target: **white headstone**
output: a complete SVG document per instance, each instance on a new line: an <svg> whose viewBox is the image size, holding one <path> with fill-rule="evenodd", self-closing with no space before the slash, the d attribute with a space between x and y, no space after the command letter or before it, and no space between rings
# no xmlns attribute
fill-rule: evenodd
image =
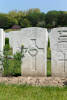
<svg viewBox="0 0 67 100"><path fill-rule="evenodd" d="M5 33L2 28L1 30L0 28L0 54L3 54L3 50L5 43Z"/></svg>
<svg viewBox="0 0 67 100"><path fill-rule="evenodd" d="M5 43L5 33L2 28L1 30L0 28L0 58L3 56L3 51ZM0 76L2 76L2 70L3 68L2 61L0 60Z"/></svg>
<svg viewBox="0 0 67 100"><path fill-rule="evenodd" d="M25 74L25 76L29 75L34 76L42 76L46 75L47 71L47 52L48 36L47 29L43 28L31 27L33 28L26 28L19 31L14 31L7 34L10 34L6 36L9 37L10 41L10 45L11 45L13 49L13 53L17 53L15 52L22 50L20 49L23 44L24 46L24 53L25 51L24 56L23 60L22 58L21 72L24 77Z"/></svg>
<svg viewBox="0 0 67 100"><path fill-rule="evenodd" d="M52 60L51 58L52 66L51 64L52 68L51 67L52 71L52 75L55 76L66 76L67 78L67 28L63 27L58 28L52 29L50 35L49 33L50 41L51 52L51 56Z"/></svg>

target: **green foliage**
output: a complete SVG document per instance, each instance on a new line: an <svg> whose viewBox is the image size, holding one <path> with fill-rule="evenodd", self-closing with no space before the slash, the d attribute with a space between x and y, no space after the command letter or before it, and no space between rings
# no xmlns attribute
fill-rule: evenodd
<svg viewBox="0 0 67 100"><path fill-rule="evenodd" d="M19 31L21 29L5 29L5 32L15 31ZM7 33L6 32L6 34L7 34Z"/></svg>
<svg viewBox="0 0 67 100"><path fill-rule="evenodd" d="M48 38L48 48L50 48L50 40Z"/></svg>
<svg viewBox="0 0 67 100"><path fill-rule="evenodd" d="M51 59L51 53L50 44L50 40L48 38L48 43L47 54L47 59Z"/></svg>
<svg viewBox="0 0 67 100"><path fill-rule="evenodd" d="M47 76L51 76L51 53L50 44L50 40L48 38L48 42L47 55Z"/></svg>
<svg viewBox="0 0 67 100"><path fill-rule="evenodd" d="M50 29L53 28L52 24L48 24L47 23L46 28Z"/></svg>
<svg viewBox="0 0 67 100"><path fill-rule="evenodd" d="M51 60L47 60L47 76L51 76Z"/></svg>
<svg viewBox="0 0 67 100"><path fill-rule="evenodd" d="M3 74L4 76L18 76L21 75L21 57L23 57L23 50L22 50L22 53L18 52L14 55L12 54L12 49L10 48L10 45L9 45L9 39L8 38L6 38L5 47L4 47L4 60L3 59L4 73ZM12 55L12 58L11 58ZM22 49L24 49L22 48Z"/></svg>
<svg viewBox="0 0 67 100"><path fill-rule="evenodd" d="M5 45L8 44L9 44L9 38L5 38Z"/></svg>
<svg viewBox="0 0 67 100"><path fill-rule="evenodd" d="M3 52L5 56L7 56L13 53L11 53L12 48L10 48L9 42L9 38L5 38L5 41L4 52Z"/></svg>
<svg viewBox="0 0 67 100"><path fill-rule="evenodd" d="M6 29L12 27L12 25L17 24L17 20L9 16L7 15L9 14L0 14L0 28L2 28Z"/></svg>
<svg viewBox="0 0 67 100"><path fill-rule="evenodd" d="M47 48L47 58L50 59L51 59L51 49L49 48Z"/></svg>
<svg viewBox="0 0 67 100"><path fill-rule="evenodd" d="M4 54L7 55L9 50L10 50L10 46L11 45L7 44L6 45L4 48Z"/></svg>
<svg viewBox="0 0 67 100"><path fill-rule="evenodd" d="M20 52L18 52L14 55L14 59L21 61L21 58L22 56Z"/></svg>
<svg viewBox="0 0 67 100"><path fill-rule="evenodd" d="M25 12L29 15L33 13L40 13L40 9L36 8L32 9L30 9L27 11Z"/></svg>
<svg viewBox="0 0 67 100"><path fill-rule="evenodd" d="M4 76L17 76L21 75L21 53L16 53L13 58L9 59L8 56L4 58L4 64L3 62L4 70Z"/></svg>
<svg viewBox="0 0 67 100"><path fill-rule="evenodd" d="M25 18L26 19L21 19L20 24L22 28L29 27L31 27L30 21L29 20Z"/></svg>
<svg viewBox="0 0 67 100"><path fill-rule="evenodd" d="M65 13L61 11L59 14L57 23L58 25L64 27L62 26L67 26L67 19L66 21L67 17L67 13Z"/></svg>
<svg viewBox="0 0 67 100"><path fill-rule="evenodd" d="M67 27L67 19L66 21L67 17L67 11L50 11L46 13L46 14L41 12L40 9L36 8L34 9L30 9L26 11L16 11L18 10L11 11L7 14L4 14L0 13L0 27L5 29L9 29L10 28L14 25L17 25L23 28L28 27L44 27L49 28L60 27L64 27L62 26Z"/></svg>
<svg viewBox="0 0 67 100"><path fill-rule="evenodd" d="M45 15L41 13L32 13L28 15L27 16L26 18L30 21L30 22L33 27L37 26L38 23L46 20L43 19L45 19Z"/></svg>
<svg viewBox="0 0 67 100"><path fill-rule="evenodd" d="M8 57L4 58L3 64L4 70L3 75L5 76L9 75L8 74L9 62L7 58Z"/></svg>
<svg viewBox="0 0 67 100"><path fill-rule="evenodd" d="M49 11L46 15L45 22L46 20L46 27L49 28L56 27L57 25L58 14L59 15L58 13L60 12L56 11Z"/></svg>
<svg viewBox="0 0 67 100"><path fill-rule="evenodd" d="M12 71L13 76L16 76L21 75L21 60L22 54L19 52L17 52L14 56L14 61L13 59L14 63L13 68L13 73Z"/></svg>
<svg viewBox="0 0 67 100"><path fill-rule="evenodd" d="M45 27L45 21L42 21L37 23L37 27Z"/></svg>

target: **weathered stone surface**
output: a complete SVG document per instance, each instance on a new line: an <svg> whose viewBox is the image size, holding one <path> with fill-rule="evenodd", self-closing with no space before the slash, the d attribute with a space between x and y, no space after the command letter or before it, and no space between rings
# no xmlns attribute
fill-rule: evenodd
<svg viewBox="0 0 67 100"><path fill-rule="evenodd" d="M52 71L52 75L55 76L66 76L67 78L67 28L65 27L62 27L58 28L52 29L50 35L49 33L50 42L51 52L51 56L52 60L51 58L52 66L51 64L52 68L51 67Z"/></svg>
<svg viewBox="0 0 67 100"><path fill-rule="evenodd" d="M5 44L5 33L2 28L1 30L0 28L0 55L4 54L3 53L3 49Z"/></svg>
<svg viewBox="0 0 67 100"><path fill-rule="evenodd" d="M1 30L0 28L0 76L2 76L3 66L1 59L3 55L3 51L5 43L5 33L2 28Z"/></svg>
<svg viewBox="0 0 67 100"><path fill-rule="evenodd" d="M24 45L24 58L22 59L21 72L23 76L29 76L27 75L34 76L42 76L46 75L47 70L46 66L47 68L47 50L48 36L47 29L43 28L39 28L34 27L30 28L26 28L19 31L15 31L11 32L8 34L7 33L7 37L9 37L11 47L13 48L13 53L16 53L17 51L21 51L21 46Z"/></svg>

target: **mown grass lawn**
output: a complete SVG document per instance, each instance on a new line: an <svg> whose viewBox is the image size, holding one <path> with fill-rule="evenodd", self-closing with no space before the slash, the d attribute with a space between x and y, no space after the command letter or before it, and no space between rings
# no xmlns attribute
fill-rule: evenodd
<svg viewBox="0 0 67 100"><path fill-rule="evenodd" d="M60 88L58 87L38 87L40 86L36 87L34 86L30 86L24 85L25 86L19 85L10 85L0 84L0 100L67 100L67 87Z"/></svg>

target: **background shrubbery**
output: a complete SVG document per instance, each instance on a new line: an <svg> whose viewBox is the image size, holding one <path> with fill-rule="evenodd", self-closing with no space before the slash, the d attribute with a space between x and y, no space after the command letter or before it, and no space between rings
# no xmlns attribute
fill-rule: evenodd
<svg viewBox="0 0 67 100"><path fill-rule="evenodd" d="M41 27L46 28L44 27L49 28L60 27L61 25L61 27L66 26L67 26L67 19L66 21L67 17L67 11L50 11L46 13L41 12L40 9L36 9L38 8L34 9L30 9L27 11L11 11L7 14L4 14L0 13L0 28L6 29L13 28L13 26L17 26L19 28L34 27Z"/></svg>

